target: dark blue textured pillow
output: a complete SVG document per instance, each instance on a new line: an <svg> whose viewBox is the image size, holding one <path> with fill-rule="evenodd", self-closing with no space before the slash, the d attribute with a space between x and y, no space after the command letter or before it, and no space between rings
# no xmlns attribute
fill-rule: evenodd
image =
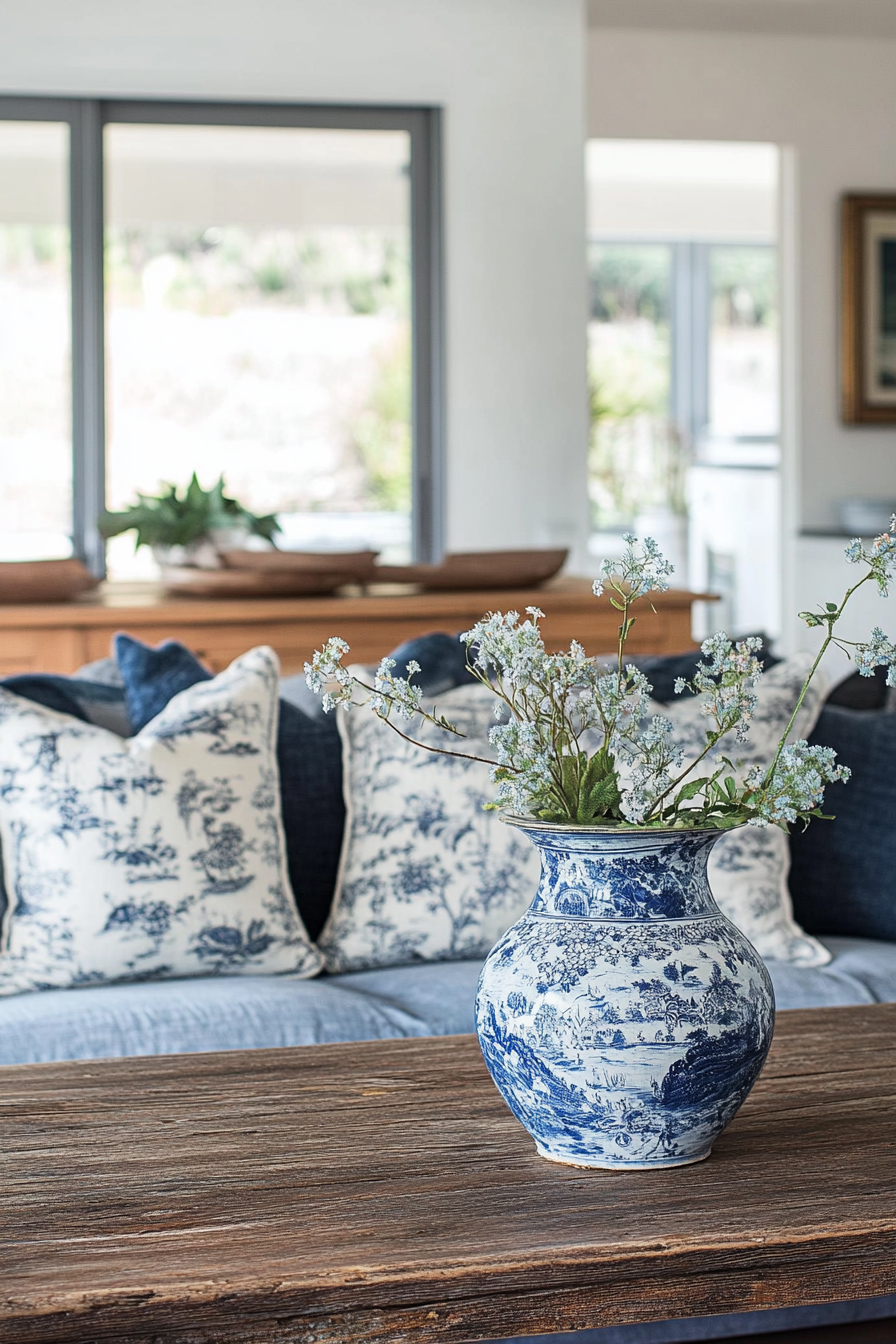
<svg viewBox="0 0 896 1344"><path fill-rule="evenodd" d="M701 657L700 649L696 648L685 653L666 655L648 655L636 656L625 661L631 662L643 672L652 686L652 698L661 703L669 703L676 699L674 685L677 678L681 677L690 682L693 678L697 664ZM765 636L761 635L763 643L758 655L767 671L782 660L768 650Z"/></svg>
<svg viewBox="0 0 896 1344"><path fill-rule="evenodd" d="M853 773L849 782L828 787L823 811L836 817L834 821L813 820L805 831L794 830L790 838L792 866L789 881L796 918L808 932L818 935L853 936L896 941L896 779L892 767L896 754L896 714L857 710L825 705L809 741L834 748L840 762L849 766Z"/></svg>
<svg viewBox="0 0 896 1344"><path fill-rule="evenodd" d="M5 689L50 709L65 713L115 732L120 736L129 736L130 728L123 688L98 682L56 674L25 673L4 678L0 683Z"/></svg>
<svg viewBox="0 0 896 1344"><path fill-rule="evenodd" d="M457 636L441 632L434 632L407 640L390 655L396 662L395 675L406 676L405 668L408 662L415 659L422 671L412 678L414 684L420 686L426 696L441 694L460 685L476 681L466 667L467 649Z"/></svg>
<svg viewBox="0 0 896 1344"><path fill-rule="evenodd" d="M281 698L277 747L281 789L281 807L285 833L288 868L298 908L310 937L314 940L323 928L332 902L340 855L345 816L342 782L341 744L334 715L311 717L288 701ZM177 693L212 676L188 649L172 640L154 649L123 633L115 637L115 654L122 677L134 732L139 732Z"/></svg>

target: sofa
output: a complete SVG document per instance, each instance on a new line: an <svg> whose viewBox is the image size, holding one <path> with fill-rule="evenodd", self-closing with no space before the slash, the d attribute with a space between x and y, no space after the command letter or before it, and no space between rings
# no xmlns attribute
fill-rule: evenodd
<svg viewBox="0 0 896 1344"><path fill-rule="evenodd" d="M0 1064L274 1047L471 1032L480 958L396 965L305 979L260 974L169 979L17 994L0 999ZM896 1001L896 905L873 879L882 872L891 883L893 867L881 868L893 839L891 801L875 782L896 741L896 714L891 714L885 684L877 677L868 684L852 677L829 696L812 738L836 746L855 772L850 804L841 799L837 823L819 823L791 841L794 905L807 932L817 935L832 955L829 964L812 966L769 961L778 1010ZM648 1344L652 1341L707 1339L815 1324L896 1316L896 1297L863 1303L585 1332L579 1344ZM75 678L10 678L5 684L20 695L32 695L54 708L67 709L81 696L81 716L126 735L131 717L116 662L105 660L82 670ZM327 818L319 818L321 863L316 878L322 891L333 882L343 818L337 803L340 781L332 771L314 776L314 798L326 800ZM280 698L303 717L310 741L319 742L322 761L333 760L335 726L324 718L300 676L283 680ZM426 647L431 656L429 690L435 693L462 680L455 642L442 635ZM675 659L644 660L660 700L680 670ZM396 651L400 660L417 654L417 647Z"/></svg>
<svg viewBox="0 0 896 1344"><path fill-rule="evenodd" d="M315 1044L355 1040L472 1032L473 1004L480 966L479 959L393 966L308 979L255 975L165 980L46 991L0 998L0 1064ZM894 871L885 867L893 827L892 792L878 786L896 747L896 714L890 713L883 680L851 678L834 689L823 710L812 738L833 745L853 768L853 780L837 799L838 819L793 836L791 888L797 915L807 932L818 935L833 957L822 967L769 961L778 1010L896 1001L896 907L879 875ZM51 707L69 708L71 688L89 687L90 702L84 716L123 733L130 731L119 668L111 659L81 670L73 679L13 677L5 685L21 694L40 694ZM343 819L338 768L310 777L293 822L314 812L315 839L306 836L304 845L321 863L312 880L322 894L334 884ZM298 712L320 763L338 761L334 716L325 717L300 675L281 682L281 699ZM426 688L437 695L464 678L456 640L437 635L424 644ZM643 659L659 700L670 699L679 659ZM312 938L318 933L325 913L304 914ZM419 640L396 651L400 660L422 653ZM839 894L849 887L846 909Z"/></svg>

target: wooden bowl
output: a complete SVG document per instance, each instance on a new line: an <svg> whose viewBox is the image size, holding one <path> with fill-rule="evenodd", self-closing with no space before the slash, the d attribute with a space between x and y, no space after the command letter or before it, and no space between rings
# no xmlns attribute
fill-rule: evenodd
<svg viewBox="0 0 896 1344"><path fill-rule="evenodd" d="M99 580L91 574L79 559L71 559L15 562L0 562L0 603L34 603L67 601L98 586Z"/></svg>
<svg viewBox="0 0 896 1344"><path fill-rule="evenodd" d="M326 595L333 592L347 581L344 574L312 570L296 570L228 569L208 570L185 567L162 569L162 582L166 592L173 595L197 598L228 598Z"/></svg>
<svg viewBox="0 0 896 1344"><path fill-rule="evenodd" d="M545 548L541 549L447 554L439 565L375 566L375 581L415 583L431 590L511 589L532 587L545 582L559 572L568 557L567 548Z"/></svg>
<svg viewBox="0 0 896 1344"><path fill-rule="evenodd" d="M379 552L372 550L337 552L324 552L228 549L220 552L221 559L226 568L239 571L307 573L318 572L342 575L342 582L368 582L372 580L375 570L375 562Z"/></svg>

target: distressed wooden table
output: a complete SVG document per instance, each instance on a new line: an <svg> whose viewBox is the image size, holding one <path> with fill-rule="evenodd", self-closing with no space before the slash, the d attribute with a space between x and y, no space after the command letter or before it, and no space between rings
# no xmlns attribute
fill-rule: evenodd
<svg viewBox="0 0 896 1344"><path fill-rule="evenodd" d="M0 1069L4 1163L0 1204L0 1338L7 1344L42 1341L246 1342L456 1341L862 1297L896 1291L896 1005L783 1013L768 1064L752 1096L705 1164L654 1173L584 1171L543 1162L495 1092L471 1036Z"/></svg>

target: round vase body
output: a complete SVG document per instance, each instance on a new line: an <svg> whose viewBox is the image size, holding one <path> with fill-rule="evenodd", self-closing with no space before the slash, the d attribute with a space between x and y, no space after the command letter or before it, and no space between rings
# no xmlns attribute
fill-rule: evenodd
<svg viewBox="0 0 896 1344"><path fill-rule="evenodd" d="M483 968L477 998L477 1032L486 1064L511 1111L534 1138L541 1156L576 1166L643 1169L701 1161L748 1094L765 1060L774 1025L774 996L768 972L752 945L717 908L705 876L709 853L720 831L599 830L508 818L525 830L542 855L542 877L531 907L494 947Z"/></svg>

